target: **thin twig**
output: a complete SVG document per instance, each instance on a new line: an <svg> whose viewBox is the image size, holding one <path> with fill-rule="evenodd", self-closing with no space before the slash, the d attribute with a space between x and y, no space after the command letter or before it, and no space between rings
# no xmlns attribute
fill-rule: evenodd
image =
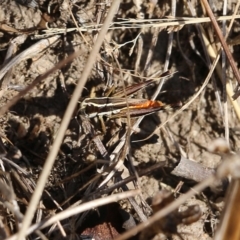
<svg viewBox="0 0 240 240"><path fill-rule="evenodd" d="M203 3L209 17L210 18L214 28L217 34L220 41L225 52L229 62L232 68L234 74L239 84L240 84L240 74L238 70L234 60L230 51L225 40L221 31L220 27L219 27L215 17L213 14L211 9L209 5L207 0L202 0L202 4Z"/></svg>
<svg viewBox="0 0 240 240"><path fill-rule="evenodd" d="M228 144L229 144L229 127L228 110L228 106L226 90L226 81L227 83L226 74L226 55L224 51L222 49L222 54L221 52L222 58L222 71L223 89L223 98L224 104L224 116L225 134L225 138ZM224 0L223 9L223 15L226 15L227 11L227 0ZM222 28L224 38L226 35L226 21L223 21L222 24Z"/></svg>

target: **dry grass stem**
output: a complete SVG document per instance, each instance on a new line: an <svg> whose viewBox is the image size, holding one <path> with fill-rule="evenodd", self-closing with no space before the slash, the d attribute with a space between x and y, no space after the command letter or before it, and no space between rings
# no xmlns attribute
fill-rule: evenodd
<svg viewBox="0 0 240 240"><path fill-rule="evenodd" d="M78 84L72 96L71 100L63 118L62 122L55 141L49 154L40 176L37 184L36 189L32 197L25 216L23 221L22 226L17 236L17 239L23 239L30 224L33 217L34 212L37 206L43 190L53 164L56 157L67 127L69 123L71 117L73 113L79 97L87 80L87 78L91 70L96 58L98 52L104 39L105 35L108 30L109 25L112 20L114 16L115 12L119 5L119 1L114 1L104 24L99 34L98 40L96 42L89 56L84 73L79 80Z"/></svg>

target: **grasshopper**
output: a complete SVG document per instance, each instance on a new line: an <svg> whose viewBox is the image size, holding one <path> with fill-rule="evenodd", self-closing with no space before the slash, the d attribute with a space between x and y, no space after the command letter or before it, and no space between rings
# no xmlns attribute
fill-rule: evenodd
<svg viewBox="0 0 240 240"><path fill-rule="evenodd" d="M81 103L80 113L83 114L87 117L90 118L105 116L109 118L127 117L127 113L132 117L136 117L148 115L155 112L166 109L171 109L174 105L167 105L160 101L154 100L140 99L124 98L125 92L121 91L117 93L112 97L107 97L85 98ZM147 81L128 87L125 90L127 96L132 94L138 91L143 88L148 86L157 80L147 80ZM164 75L169 74L169 72L161 74L161 78Z"/></svg>

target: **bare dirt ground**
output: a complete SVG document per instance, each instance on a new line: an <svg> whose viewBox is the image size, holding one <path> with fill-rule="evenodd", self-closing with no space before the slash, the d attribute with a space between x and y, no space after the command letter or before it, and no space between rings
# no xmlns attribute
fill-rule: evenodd
<svg viewBox="0 0 240 240"><path fill-rule="evenodd" d="M114 22L106 35L87 82L69 123L31 224L38 223L72 207L91 202L92 200L128 190L140 188L142 192L140 197L130 198L100 207L92 207L87 211L66 217L62 221L31 233L26 239L109 239L113 239L120 236L123 232L148 219L156 211L152 200L159 192L167 198L166 203L158 205L157 209L162 209L169 203L173 202L212 174L221 162L221 154L211 153L209 148L217 138L226 138L232 152L238 152L240 147L239 130L239 119L231 101L224 105L226 95L220 77L216 71L205 88L201 89L209 71L208 60L205 53L206 45L202 44L200 35L204 33L213 48L219 48L219 41L210 23L203 23L199 25L180 22L183 17L192 17L188 7L184 1L176 1L176 17L180 25L163 27L156 24L161 20L173 15L173 8L168 1L122 1L115 14ZM0 69L1 89L0 93L1 115L1 196L0 239L6 239L18 232L39 178L54 143L58 139L59 128L75 88L86 68L86 62L99 35L99 28L109 12L111 1L59 0L15 0L0 0ZM131 238L133 239L213 239L223 210L224 198L228 184L226 178L224 182L199 192L191 197L161 221ZM150 85L131 95L130 99L151 99L160 84L164 84L156 98L168 106L162 111L155 111L144 118L131 136L118 151L114 152L125 133L129 133L129 123L133 126L138 118L132 116L129 122L125 116L113 118L103 115L102 124L98 117L88 119L87 105L84 111L82 103L86 98L113 97L121 91L125 100L124 88L154 79ZM24 89L73 53L81 51L80 55L44 77L32 90L24 92ZM198 17L205 17L205 12L198 1L192 1L191 5ZM212 10L216 16L222 15L223 4L213 0ZM236 83L232 70L227 64L225 70L227 78L235 88ZM234 39L239 33L239 22L235 19L229 39ZM239 60L239 46L229 44L237 65ZM104 180L114 170L114 162L118 162L116 172L104 186L99 187ZM227 15L231 15L235 9L234 0L227 7ZM91 111L103 112L109 110L106 106L99 110L97 102ZM179 163L183 163L184 173L177 173L175 168ZM159 77L165 70L170 70L170 76L164 79ZM189 214L189 210L193 204L197 206L198 211ZM192 99L192 103L182 111L178 110ZM126 222L125 215L133 217L131 223ZM196 163L190 171L187 164ZM13 103L13 98L22 94L20 98ZM121 181L134 177L126 184ZM136 172L140 176L136 182ZM113 155L112 164L108 163Z"/></svg>

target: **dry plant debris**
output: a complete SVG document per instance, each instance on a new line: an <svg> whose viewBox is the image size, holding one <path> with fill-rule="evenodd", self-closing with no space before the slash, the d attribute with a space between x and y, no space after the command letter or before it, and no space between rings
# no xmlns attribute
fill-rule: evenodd
<svg viewBox="0 0 240 240"><path fill-rule="evenodd" d="M0 142L0 207L0 239L63 239L216 239L220 240L227 239L238 240L240 235L239 206L239 157L240 142L239 77L239 1L212 1L210 6L206 0L193 1L121 0L0 0L0 119L1 123ZM237 223L230 227L229 221Z"/></svg>

